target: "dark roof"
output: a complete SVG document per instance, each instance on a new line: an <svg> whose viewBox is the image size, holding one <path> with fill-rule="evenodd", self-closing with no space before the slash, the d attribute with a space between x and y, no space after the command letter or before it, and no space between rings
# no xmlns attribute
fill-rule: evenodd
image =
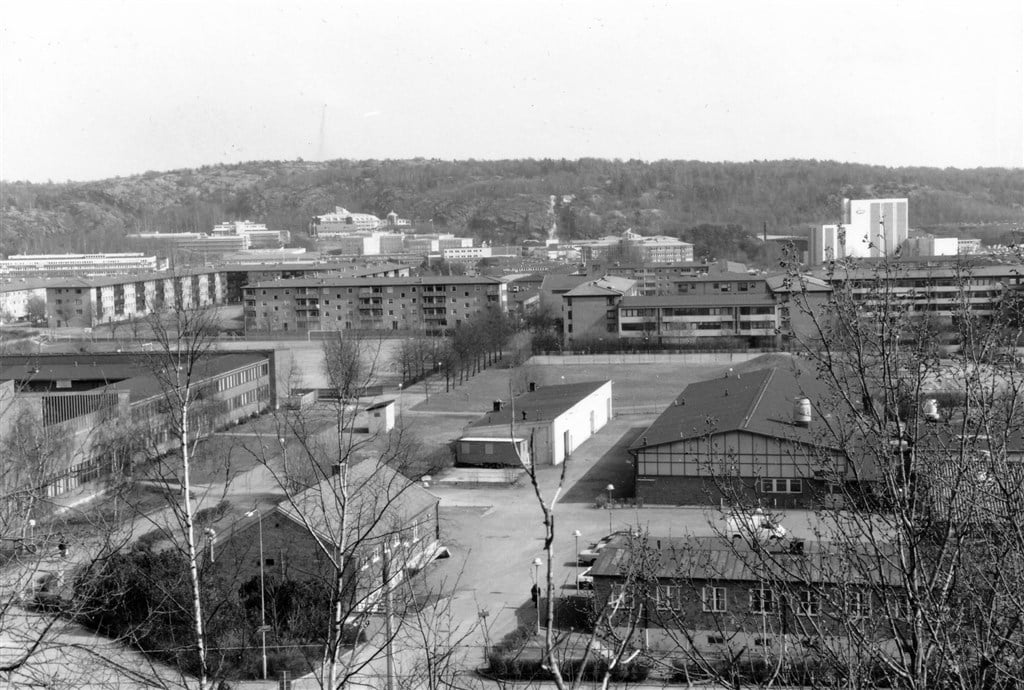
<svg viewBox="0 0 1024 690"><path fill-rule="evenodd" d="M222 268L223 272L245 272L278 271L286 272L291 270L316 271L329 271L357 276L404 269L411 269L416 266L409 264L387 263L376 265L364 266L342 261L322 261L312 260L301 262L255 262L231 264Z"/></svg>
<svg viewBox="0 0 1024 690"><path fill-rule="evenodd" d="M190 277L196 275L209 275L226 272L224 268L186 268L171 270L89 277L55 277L51 279L47 279L45 287L50 289L69 288L84 288L99 287L164 279Z"/></svg>
<svg viewBox="0 0 1024 690"><path fill-rule="evenodd" d="M548 274L543 277L541 289L542 292L566 292L592 279L585 275L553 274Z"/></svg>
<svg viewBox="0 0 1024 690"><path fill-rule="evenodd" d="M279 504L276 509L280 514L312 531L331 544L341 543L342 523L346 530L347 543L355 545L368 539L379 539L409 525L413 519L436 506L440 499L388 466L375 459L367 459L348 466L346 478L348 501L344 501L339 490L339 477L333 476Z"/></svg>
<svg viewBox="0 0 1024 690"><path fill-rule="evenodd" d="M798 374L796 367L774 367L741 374L728 374L724 377L695 383L687 387L630 448L632 450L676 442L682 439L701 437L713 433L741 430L765 436L788 439L811 444L821 444L820 421L815 419L814 400L826 400L829 392L826 387L811 373ZM796 426L792 421L793 406L797 397L808 397L812 403L812 421L809 427Z"/></svg>
<svg viewBox="0 0 1024 690"><path fill-rule="evenodd" d="M651 536L641 539L622 534L602 549L591 570L593 577L619 578L628 572L634 551L646 550L644 564L655 564L644 574L662 578L712 581L755 582L768 580L778 582L818 584L834 583L853 584L869 580L873 584L899 585L900 581L895 565L896 547L886 543L803 541L803 553L795 554L786 550L791 543L764 547L730 543L722 536L668 538Z"/></svg>
<svg viewBox="0 0 1024 690"><path fill-rule="evenodd" d="M135 402L160 393L161 385L154 375L153 366L161 366L161 362L166 362L159 353L97 353L54 355L6 355L0 358L0 380L12 380L20 384L66 381L87 381L97 384L93 392L106 388L113 390L128 390L131 394L131 401ZM213 353L204 356L196 370L199 380L225 373L266 359L266 355L258 353Z"/></svg>
<svg viewBox="0 0 1024 690"><path fill-rule="evenodd" d="M831 292L833 289L831 285L825 281L817 277L805 274L797 278L784 274L776 274L767 278L766 281L769 289L776 293L803 292Z"/></svg>
<svg viewBox="0 0 1024 690"><path fill-rule="evenodd" d="M606 381L592 381L586 382L538 387L535 391L523 394L514 399L514 405L504 404L499 412L489 412L470 424L470 428L498 425L508 425L512 420L513 406L517 422L532 422L553 420L576 405L584 398L610 382Z"/></svg>
<svg viewBox="0 0 1024 690"><path fill-rule="evenodd" d="M371 406L365 407L366 411L370 411L385 407L394 403L394 399L385 399L387 400L382 400L370 405Z"/></svg>

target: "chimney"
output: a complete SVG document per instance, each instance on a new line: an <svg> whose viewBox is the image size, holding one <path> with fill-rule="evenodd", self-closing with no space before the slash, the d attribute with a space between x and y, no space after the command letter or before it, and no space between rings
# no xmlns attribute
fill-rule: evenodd
<svg viewBox="0 0 1024 690"><path fill-rule="evenodd" d="M502 404L500 400L494 400L492 406L492 411L495 412L500 412Z"/></svg>
<svg viewBox="0 0 1024 690"><path fill-rule="evenodd" d="M529 392L535 392L537 387L535 382L531 381L530 383L529 381Z"/></svg>
<svg viewBox="0 0 1024 690"><path fill-rule="evenodd" d="M799 397L794 401L793 416L793 421L794 425L802 427L809 427L811 422L812 414L812 409L810 400L805 397Z"/></svg>
<svg viewBox="0 0 1024 690"><path fill-rule="evenodd" d="M527 420L527 411L523 410L522 413L522 420L525 421Z"/></svg>

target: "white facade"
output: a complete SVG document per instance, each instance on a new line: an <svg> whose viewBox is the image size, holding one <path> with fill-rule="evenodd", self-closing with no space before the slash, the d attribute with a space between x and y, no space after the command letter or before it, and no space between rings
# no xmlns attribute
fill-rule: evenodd
<svg viewBox="0 0 1024 690"><path fill-rule="evenodd" d="M581 445L609 422L613 415L612 402L612 382L608 380L605 384L583 399L552 422L552 447L551 460L556 466L566 459Z"/></svg>
<svg viewBox="0 0 1024 690"><path fill-rule="evenodd" d="M912 257L947 256L956 256L959 252L959 238L945 237L921 236L906 239L905 248L905 256Z"/></svg>
<svg viewBox="0 0 1024 690"><path fill-rule="evenodd" d="M28 302L34 296L46 300L46 287L27 288L13 283L0 285L0 324L4 324L25 319L28 313Z"/></svg>
<svg viewBox="0 0 1024 690"><path fill-rule="evenodd" d="M809 240L808 259L808 265L813 266L820 265L835 260L843 258L842 248L839 239L843 231L843 225L824 225L817 228L812 229Z"/></svg>
<svg viewBox="0 0 1024 690"><path fill-rule="evenodd" d="M897 250L908 238L908 199L878 199L856 200L843 199L844 222L842 235L840 239L844 244L844 257L871 257L894 256Z"/></svg>
<svg viewBox="0 0 1024 690"><path fill-rule="evenodd" d="M476 259L488 257L492 257L492 249L489 247L459 247L457 248L449 248L443 249L442 255L445 260L453 260Z"/></svg>
<svg viewBox="0 0 1024 690"><path fill-rule="evenodd" d="M342 235L354 232L373 230L381 226L382 220L373 214L353 213L342 207L336 207L334 211L315 218L311 228L312 235L322 237L329 237L335 235Z"/></svg>
<svg viewBox="0 0 1024 690"><path fill-rule="evenodd" d="M99 275L162 270L167 264L161 265L156 256L147 256L141 253L98 253L94 254L14 255L0 262L0 275L41 277L54 276L87 275Z"/></svg>

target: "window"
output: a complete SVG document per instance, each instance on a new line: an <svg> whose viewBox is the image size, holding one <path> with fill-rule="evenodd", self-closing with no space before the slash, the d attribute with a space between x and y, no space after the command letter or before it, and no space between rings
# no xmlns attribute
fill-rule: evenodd
<svg viewBox="0 0 1024 690"><path fill-rule="evenodd" d="M851 591L846 593L846 610L848 615L853 618L869 617L871 612L870 592Z"/></svg>
<svg viewBox="0 0 1024 690"><path fill-rule="evenodd" d="M722 612L726 611L726 590L724 587L704 586L702 592L702 597L703 611L708 612Z"/></svg>
<svg viewBox="0 0 1024 690"><path fill-rule="evenodd" d="M821 604L820 595L816 592L811 590L804 590L799 593L798 606L798 614L809 616L816 616L820 614Z"/></svg>
<svg viewBox="0 0 1024 690"><path fill-rule="evenodd" d="M775 612L775 595L773 591L763 587L750 590L750 607L752 612L764 614Z"/></svg>
<svg viewBox="0 0 1024 690"><path fill-rule="evenodd" d="M792 494L802 493L802 479L761 479L760 484L762 493L769 493Z"/></svg>
<svg viewBox="0 0 1024 690"><path fill-rule="evenodd" d="M621 584L613 584L611 588L609 604L613 606L617 605L622 609L634 609L636 604L634 593Z"/></svg>
<svg viewBox="0 0 1024 690"><path fill-rule="evenodd" d="M670 585L658 585L656 591L656 608L661 611L672 610L677 610L681 608L681 587Z"/></svg>
<svg viewBox="0 0 1024 690"><path fill-rule="evenodd" d="M484 443L484 451L485 455L494 455L494 447L493 443Z"/></svg>
<svg viewBox="0 0 1024 690"><path fill-rule="evenodd" d="M724 644L725 640L724 636L716 635L709 635L707 638L707 644Z"/></svg>

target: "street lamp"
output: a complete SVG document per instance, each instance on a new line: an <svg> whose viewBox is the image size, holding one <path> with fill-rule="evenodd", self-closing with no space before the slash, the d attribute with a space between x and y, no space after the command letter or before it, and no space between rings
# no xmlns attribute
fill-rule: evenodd
<svg viewBox="0 0 1024 690"><path fill-rule="evenodd" d="M215 558L214 549L215 545L216 531L212 528L205 528L204 533L209 539L209 552L210 562L213 563L215 562Z"/></svg>
<svg viewBox="0 0 1024 690"><path fill-rule="evenodd" d="M612 493L615 488L613 484L609 483L606 487L606 491L608 492L608 499L609 521L609 534L612 530Z"/></svg>
<svg viewBox="0 0 1024 690"><path fill-rule="evenodd" d="M575 543L574 568L576 584L577 591L580 587L579 578L579 554L578 541L581 533L577 528L573 533Z"/></svg>
<svg viewBox="0 0 1024 690"><path fill-rule="evenodd" d="M262 513L258 511L255 508L243 514L247 517L258 516L259 550L260 576L261 614L261 624L259 630L261 634L262 648L262 679L267 680L267 662L266 639L267 627L265 617L265 596L264 555L262 521Z"/></svg>
<svg viewBox="0 0 1024 690"><path fill-rule="evenodd" d="M536 610L537 608L536 625L536 631L539 636L541 630L541 624L540 603L541 599L538 578L539 569L542 564L542 561L540 557L535 557L532 563L533 567L533 577L534 589L537 593Z"/></svg>

